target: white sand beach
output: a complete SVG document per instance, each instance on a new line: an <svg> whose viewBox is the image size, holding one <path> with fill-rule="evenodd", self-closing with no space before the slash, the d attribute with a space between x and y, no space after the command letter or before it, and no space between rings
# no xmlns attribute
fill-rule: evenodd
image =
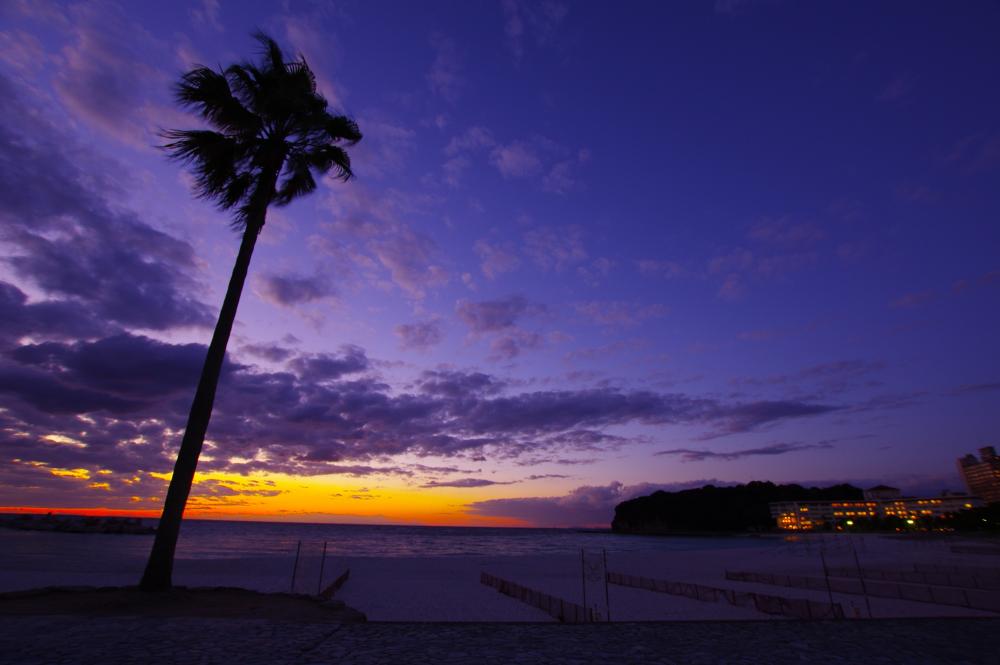
<svg viewBox="0 0 1000 665"><path fill-rule="evenodd" d="M855 553L864 569L913 570L915 564L929 564L990 571L1000 565L1000 557L952 553L955 540L918 540L871 536L810 536L796 542L762 541L759 546L718 549L608 551L607 570L624 574L816 601L840 603L847 618L877 617L994 616L998 613L958 606L853 594L726 580L725 571L782 573L823 577L822 552L829 570L856 567ZM552 616L479 583L482 571L580 605L584 592L579 553L515 556L361 557L329 556L325 559L322 587L350 569L350 576L335 596L376 621L553 621ZM73 556L80 537L66 535L66 549L43 556L12 555L7 547L0 554L0 592L58 585L135 585L144 561L135 552L115 552L115 536L87 537L94 548L82 548L86 556ZM615 621L781 619L754 609L610 584L605 598L603 585L590 582L588 604ZM275 556L177 560L174 583L186 586L231 586L263 591L290 591L294 556ZM296 573L295 591L314 594L320 589L319 562L314 549L306 551ZM3 533L0 538L17 538L20 534ZM107 544L107 552L99 556L101 542Z"/></svg>

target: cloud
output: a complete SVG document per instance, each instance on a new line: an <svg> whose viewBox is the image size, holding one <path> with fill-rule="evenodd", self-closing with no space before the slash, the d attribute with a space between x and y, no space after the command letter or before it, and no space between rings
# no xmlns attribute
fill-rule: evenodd
<svg viewBox="0 0 1000 665"><path fill-rule="evenodd" d="M11 342L27 334L47 339L65 339L90 338L108 334L113 331L115 327L94 314L92 310L84 305L75 301L48 300L29 304L26 294L17 287L6 282L0 282L0 342Z"/></svg>
<svg viewBox="0 0 1000 665"><path fill-rule="evenodd" d="M16 276L37 286L50 300L49 308L62 307L65 314L73 307L87 307L93 317L111 324L159 330L182 326L212 325L214 313L191 294L199 287L194 278L198 268L191 245L153 228L110 199L121 195L118 177L129 182L117 164L103 160L80 146L28 106L8 79L0 77L0 109L5 121L0 127L0 198L5 204L0 216L0 239L9 247L4 260Z"/></svg>
<svg viewBox="0 0 1000 665"><path fill-rule="evenodd" d="M792 373L773 375L762 378L738 377L731 380L732 385L743 386L771 386L792 387L791 395L804 393L814 397L818 395L827 396L843 393L859 387L870 387L881 384L870 376L885 368L885 362L852 359L816 364ZM763 339L774 337L764 334ZM800 384L806 384L806 388L799 388ZM761 338L759 333L755 339Z"/></svg>
<svg viewBox="0 0 1000 665"><path fill-rule="evenodd" d="M1000 284L1000 270L994 270L983 274L973 279L962 279L958 280L952 284L952 293L957 295L967 291Z"/></svg>
<svg viewBox="0 0 1000 665"><path fill-rule="evenodd" d="M490 154L490 160L504 178L523 178L533 176L539 173L542 168L542 161L534 148L523 141L516 141L510 144L497 146Z"/></svg>
<svg viewBox="0 0 1000 665"><path fill-rule="evenodd" d="M61 52L53 85L60 98L75 116L83 119L100 130L136 148L147 149L158 143L157 130L184 116L162 102L153 99L151 92L167 88L166 74L144 63L156 60L146 52L159 46L158 40L138 23L128 20L116 5L81 3L70 7L72 43Z"/></svg>
<svg viewBox="0 0 1000 665"><path fill-rule="evenodd" d="M538 333L520 330L510 330L492 339L490 343L490 352L489 359L510 361L517 357L526 350L539 348L544 342L543 337Z"/></svg>
<svg viewBox="0 0 1000 665"><path fill-rule="evenodd" d="M300 5L294 13L287 13L281 16L286 38L293 48L288 52L298 52L305 58L316 77L318 89L333 107L342 107L341 90L331 73L334 64L331 55L337 52L335 48L331 48L331 41L336 42L336 38L330 27L330 22L323 20L337 11L334 5L316 3L307 11ZM366 132L366 140L359 145L363 145L370 139Z"/></svg>
<svg viewBox="0 0 1000 665"><path fill-rule="evenodd" d="M227 362L221 377L206 451L200 469L244 474L256 471L309 475L346 472L344 467L403 454L444 457L489 455L500 460L527 457L567 458L567 453L615 449L631 440L602 430L608 427L631 424L660 425L703 425L722 433L746 431L787 419L816 416L835 411L837 407L793 402L726 403L687 395L601 388L507 394L504 382L485 374L438 370L420 375L416 392L399 391L365 374L372 364L361 348L344 346L339 354L296 356L283 371L273 371ZM124 333L92 342L24 344L0 357L0 441L11 458L36 460L57 468L109 469L117 473L169 470L204 358L205 346L171 344ZM80 445L56 445L50 440L57 435Z"/></svg>
<svg viewBox="0 0 1000 665"><path fill-rule="evenodd" d="M816 245L827 237L826 231L813 222L797 222L788 218L763 218L755 223L751 228L748 235L750 239L771 245L794 250L810 248Z"/></svg>
<svg viewBox="0 0 1000 665"><path fill-rule="evenodd" d="M472 126L462 133L453 137L445 148L445 154L449 156L454 156L464 152L493 147L496 143L491 132L487 128L480 126Z"/></svg>
<svg viewBox="0 0 1000 665"><path fill-rule="evenodd" d="M259 278L259 294L265 300L276 305L288 307L312 302L334 296L336 292L329 278L321 275L315 275L310 277L293 275L282 275L270 274Z"/></svg>
<svg viewBox="0 0 1000 665"><path fill-rule="evenodd" d="M718 290L717 296L725 300L738 300L745 292L745 286L741 277L735 273L729 273L725 278Z"/></svg>
<svg viewBox="0 0 1000 665"><path fill-rule="evenodd" d="M885 103L894 102L898 101L911 93L915 85L916 79L912 74L907 72L896 76L887 84L885 85L876 97L877 101Z"/></svg>
<svg viewBox="0 0 1000 665"><path fill-rule="evenodd" d="M905 309L918 307L933 302L939 298L940 294L934 289L908 293L890 302L890 307L900 309Z"/></svg>
<svg viewBox="0 0 1000 665"><path fill-rule="evenodd" d="M198 4L189 11L192 19L192 23L197 27L209 27L215 31L219 32L223 32L225 28L219 17L220 9L220 0L201 0Z"/></svg>
<svg viewBox="0 0 1000 665"><path fill-rule="evenodd" d="M615 262L607 257L599 257L586 265L581 265L576 268L576 273L588 284L595 287L600 285L601 281L609 275L615 266Z"/></svg>
<svg viewBox="0 0 1000 665"><path fill-rule="evenodd" d="M462 176L473 164L468 154L493 147L496 143L491 132L486 128L481 126L472 126L460 134L454 135L444 149L447 159L442 165L443 177L444 182L452 187L457 187L461 184Z"/></svg>
<svg viewBox="0 0 1000 665"><path fill-rule="evenodd" d="M422 488L438 488L442 487L461 488L473 488L498 485L506 485L515 484L521 481L496 481L478 478L464 478L447 481L437 481L433 480L421 485Z"/></svg>
<svg viewBox="0 0 1000 665"><path fill-rule="evenodd" d="M504 32L507 39L507 44L516 62L520 62L525 50L524 41L525 35L530 32L538 46L543 46L551 42L558 27L568 14L569 9L566 3L550 0L539 3L525 2L521 0L503 0L502 5L504 16Z"/></svg>
<svg viewBox="0 0 1000 665"><path fill-rule="evenodd" d="M277 363L286 361L293 356L295 352L291 349L282 346L277 344L245 344L240 347L240 351L262 359Z"/></svg>
<svg viewBox="0 0 1000 665"><path fill-rule="evenodd" d="M456 187L460 186L463 175L471 165L471 160L463 155L457 155L446 160L442 165L443 179L446 184L452 187Z"/></svg>
<svg viewBox="0 0 1000 665"><path fill-rule="evenodd" d="M588 254L582 240L582 230L576 226L570 226L558 228L546 226L541 226L527 232L524 237L524 252L540 269L560 271L570 266L580 263L588 258Z"/></svg>
<svg viewBox="0 0 1000 665"><path fill-rule="evenodd" d="M573 174L573 162L569 161L563 161L555 164L544 177L542 183L543 190L554 193L561 194L565 194L572 190L576 187L577 182Z"/></svg>
<svg viewBox="0 0 1000 665"><path fill-rule="evenodd" d="M817 263L820 257L819 246L827 237L825 230L812 222L798 222L787 217L759 219L747 232L750 247L740 246L732 247L718 253L707 262L707 273L723 279L718 291L718 297L727 300L737 300L745 294L751 281L762 281L779 279Z"/></svg>
<svg viewBox="0 0 1000 665"><path fill-rule="evenodd" d="M495 332L513 328L519 319L528 316L545 312L545 306L530 302L520 295L514 295L504 299L497 300L474 302L466 300L460 300L456 306L456 312L459 317L469 328L472 333L479 333Z"/></svg>
<svg viewBox="0 0 1000 665"><path fill-rule="evenodd" d="M523 55L523 48L522 39L525 29L524 22L521 16L520 4L515 0L502 0L502 7L504 12L505 18L504 30L508 40L508 45L514 56L515 60L519 61Z"/></svg>
<svg viewBox="0 0 1000 665"><path fill-rule="evenodd" d="M945 159L968 174L975 174L991 170L1000 165L1000 133L991 133L979 132L965 137L957 142Z"/></svg>
<svg viewBox="0 0 1000 665"><path fill-rule="evenodd" d="M955 395L974 394L993 392L1000 392L1000 382L991 382L987 383L969 384L962 385L953 390L951 394Z"/></svg>
<svg viewBox="0 0 1000 665"><path fill-rule="evenodd" d="M454 102L458 99L460 91L464 83L462 78L460 61L454 41L440 33L436 33L430 38L430 43L435 55L427 75L428 84L432 92L439 95L449 102Z"/></svg>
<svg viewBox="0 0 1000 665"><path fill-rule="evenodd" d="M349 187L341 188L336 195L327 197L324 202L333 215L333 221L322 225L324 233L310 237L310 246L315 250L334 257L336 265L349 274L357 268L368 281L379 279L378 270L379 266L385 269L393 283L414 299L423 299L428 291L448 283L450 277L446 269L439 264L440 254L437 244L427 235L417 231L401 220L426 213L435 200L421 195L413 195L390 188L376 195L362 184L354 183Z"/></svg>
<svg viewBox="0 0 1000 665"><path fill-rule="evenodd" d="M653 454L658 455L678 455L686 462L697 462L714 459L725 461L731 461L754 456L772 456L812 449L833 447L828 443L805 444L787 443L778 443L761 447L728 452L720 452L707 450L679 449L665 450Z"/></svg>
<svg viewBox="0 0 1000 665"><path fill-rule="evenodd" d="M12 30L8 31L0 31L0 60L9 66L11 70L23 75L32 75L48 62L49 57L41 43L35 36L20 30Z"/></svg>
<svg viewBox="0 0 1000 665"><path fill-rule="evenodd" d="M758 428L764 425L782 420L822 415L839 411L841 407L817 404L813 404L790 400L758 401L724 407L716 413L720 423L720 434L729 434L747 432Z"/></svg>
<svg viewBox="0 0 1000 665"><path fill-rule="evenodd" d="M575 308L577 312L585 316L598 325L610 327L633 327L648 319L661 318L667 315L667 308L661 304L651 304L647 305L620 301L590 301L576 304Z"/></svg>
<svg viewBox="0 0 1000 665"><path fill-rule="evenodd" d="M580 149L575 158L562 160L554 163L543 178L542 183L542 190L557 194L566 194L577 188L579 184L576 172L579 166L590 161L591 156L589 149Z"/></svg>
<svg viewBox="0 0 1000 665"><path fill-rule="evenodd" d="M370 247L378 259L389 271L394 282L414 299L423 299L428 289L446 284L450 280L446 270L434 261L438 248L430 238L407 227L397 229L396 233L385 236L371 243Z"/></svg>
<svg viewBox="0 0 1000 665"><path fill-rule="evenodd" d="M375 177L380 179L390 174L397 174L405 170L409 156L416 150L416 132L406 126L398 124L380 114L358 114L356 119L364 134L364 140L351 148L350 152L353 168L358 177L363 178Z"/></svg>
<svg viewBox="0 0 1000 665"><path fill-rule="evenodd" d="M456 306L456 314L468 327L473 338L485 335L490 338L490 350L489 359L509 361L520 355L523 351L540 347L544 341L543 336L538 333L521 329L517 324L521 319L541 314L547 311L545 305L528 302L523 296L516 295L500 300L473 302L461 299Z"/></svg>
<svg viewBox="0 0 1000 665"><path fill-rule="evenodd" d="M494 280L502 274L515 271L520 266L520 261L510 244L497 244L491 243L484 239L479 239L474 246L474 250L479 257L481 270L488 279Z"/></svg>
<svg viewBox="0 0 1000 665"><path fill-rule="evenodd" d="M346 375L358 373L369 369L370 363L363 348L352 345L343 345L340 350L340 355L324 354L305 355L297 357L289 363L289 367L294 370L300 379L309 382L320 382L340 379Z"/></svg>
<svg viewBox="0 0 1000 665"><path fill-rule="evenodd" d="M466 509L469 514L479 516L515 518L535 527L608 527L614 515L614 508L620 502L658 490L675 491L711 484L726 484L716 480L699 480L694 482L661 484L643 483L629 486L617 481L601 486L580 486L563 496L490 499L468 503Z"/></svg>
<svg viewBox="0 0 1000 665"><path fill-rule="evenodd" d="M429 370L422 372L418 382L422 393L450 398L460 398L470 396L480 396L496 394L502 390L506 384L495 377L481 372L464 372L452 370Z"/></svg>
<svg viewBox="0 0 1000 665"><path fill-rule="evenodd" d="M441 321L437 319L397 325L395 329L395 334L399 338L401 348L412 350L426 350L440 343L444 337Z"/></svg>
<svg viewBox="0 0 1000 665"><path fill-rule="evenodd" d="M686 272L681 264L673 261L650 259L640 259L635 262L637 268L641 274L649 276L661 276L669 279L677 277L682 275Z"/></svg>
<svg viewBox="0 0 1000 665"><path fill-rule="evenodd" d="M444 182L453 187L459 186L463 175L473 164L470 158L473 154L487 151L490 164L506 179L536 179L543 191L559 194L565 194L578 187L577 169L590 160L590 151L583 147L574 154L556 142L541 135L504 142L499 142L487 128L480 126L472 126L460 134L454 135L444 149L447 158L442 167Z"/></svg>

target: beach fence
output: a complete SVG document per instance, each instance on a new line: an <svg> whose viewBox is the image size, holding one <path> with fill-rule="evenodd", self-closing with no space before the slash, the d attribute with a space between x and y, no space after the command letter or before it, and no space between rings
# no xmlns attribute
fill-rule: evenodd
<svg viewBox="0 0 1000 665"><path fill-rule="evenodd" d="M481 572L480 582L495 589L500 593L508 596L541 610L561 622L566 623L587 623L596 621L600 619L599 615L592 609L498 577L486 572Z"/></svg>
<svg viewBox="0 0 1000 665"><path fill-rule="evenodd" d="M599 620L603 609L603 617L605 621L610 621L610 605L607 572L607 555L605 549L595 550L581 549L581 579L583 606L591 609Z"/></svg>
<svg viewBox="0 0 1000 665"><path fill-rule="evenodd" d="M952 553L982 555L989 555L1000 556L1000 547L981 545L954 545L949 548Z"/></svg>
<svg viewBox="0 0 1000 665"><path fill-rule="evenodd" d="M845 619L843 607L837 603L822 602L805 599L795 599L774 595L732 590L685 582L675 582L608 571L608 583L686 597L705 602L716 602L725 601L734 606L751 607L765 614L801 619Z"/></svg>
<svg viewBox="0 0 1000 665"><path fill-rule="evenodd" d="M321 596L328 599L346 582L349 576L349 569L342 571L339 576L333 577L335 573L327 557L328 541L297 541L295 549L294 562L291 573L290 588L290 593Z"/></svg>
<svg viewBox="0 0 1000 665"><path fill-rule="evenodd" d="M861 577L818 577L761 572L727 571L725 575L727 580L816 590L840 593L906 600L942 605L948 605L1000 613L1000 594L993 591L925 584L907 583Z"/></svg>
<svg viewBox="0 0 1000 665"><path fill-rule="evenodd" d="M964 575L970 575L979 578L1000 579L1000 568L995 568L968 566L964 566L930 563L913 563L913 570L919 572L942 573L952 573Z"/></svg>
<svg viewBox="0 0 1000 665"><path fill-rule="evenodd" d="M863 568L838 568L828 568L828 574L835 577L862 578L869 580L881 580L914 584L922 584L938 586L948 586L991 591L1000 591L1000 576L960 572L910 570L894 570Z"/></svg>

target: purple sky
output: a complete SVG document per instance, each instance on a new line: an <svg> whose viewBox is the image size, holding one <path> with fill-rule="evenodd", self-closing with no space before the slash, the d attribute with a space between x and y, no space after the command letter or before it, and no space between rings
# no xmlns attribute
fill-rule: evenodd
<svg viewBox="0 0 1000 665"><path fill-rule="evenodd" d="M996 439L1000 418L1000 87L1000 8L994 3L805 3L741 0L613 5L593 2L336 2L47 3L23 1L0 6L0 505L96 506L81 484L52 470L107 471L100 505L126 505L137 485L161 491L148 472L169 472L202 358L238 245L224 215L190 195L189 177L154 148L157 129L200 126L171 102L170 85L192 64L223 65L254 54L250 32L259 27L308 60L331 104L356 118L366 138L352 151L357 179L347 184L325 182L313 196L271 213L254 257L209 438L205 470L339 477L376 486L460 490L468 514L516 518L543 524L596 522L616 501L652 486L752 480L889 483L917 492L960 487L954 459Z"/></svg>

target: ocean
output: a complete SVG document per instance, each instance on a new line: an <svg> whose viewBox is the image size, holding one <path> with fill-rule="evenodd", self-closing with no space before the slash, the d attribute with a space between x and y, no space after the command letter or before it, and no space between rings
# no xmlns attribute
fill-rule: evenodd
<svg viewBox="0 0 1000 665"><path fill-rule="evenodd" d="M183 525L176 556L180 559L216 559L294 556L298 542L312 550L326 542L327 554L338 556L374 557L518 556L579 553L580 549L604 549L610 552L707 549L758 547L781 543L780 539L751 537L662 537L623 535L610 532L573 529L443 527L411 526L322 524L235 521L186 520ZM142 558L148 554L154 536L136 535L71 534L44 532L28 532L0 529L0 560L15 558L64 558L68 555L77 560L111 557L129 559Z"/></svg>

